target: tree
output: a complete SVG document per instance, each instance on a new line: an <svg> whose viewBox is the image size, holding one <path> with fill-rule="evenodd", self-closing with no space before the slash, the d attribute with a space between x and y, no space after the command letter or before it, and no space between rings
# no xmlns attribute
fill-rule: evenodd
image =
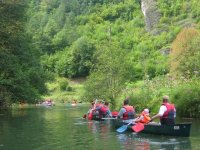
<svg viewBox="0 0 200 150"><path fill-rule="evenodd" d="M172 50L170 54L171 60L171 65L170 72L175 75L180 74L185 76L190 75L190 76L197 75L195 74L199 71L200 61L200 55L199 53L200 49L198 45L199 44L200 44L199 40L200 36L199 31L193 28L185 28L179 33L174 41L172 46Z"/></svg>
<svg viewBox="0 0 200 150"><path fill-rule="evenodd" d="M92 66L92 60L93 54L96 49L93 43L86 37L81 37L76 42L75 41L71 47L72 54L71 55L72 59L71 57L71 70L73 70L74 74L70 75L73 77L74 76L87 76L89 73Z"/></svg>
<svg viewBox="0 0 200 150"><path fill-rule="evenodd" d="M87 99L91 99L95 97L99 97L112 100L116 98L120 93L124 87L126 80L127 82L130 77L129 70L131 68L129 64L128 63L128 54L119 47L119 43L117 43L113 42L108 45L104 43L101 45L95 54L96 65L94 67L90 75L87 80L85 87L85 92L90 94L87 94Z"/></svg>
<svg viewBox="0 0 200 150"><path fill-rule="evenodd" d="M31 39L29 35L27 35L24 29L25 25L26 1L22 1L10 1L1 3L0 8L0 60L1 58L0 65L0 107L4 107L9 106L12 102L25 101L30 102L34 102L38 98L40 94L46 91L44 83L44 75L42 69L40 65L40 60L39 58L40 52L35 49L33 45L31 45Z"/></svg>

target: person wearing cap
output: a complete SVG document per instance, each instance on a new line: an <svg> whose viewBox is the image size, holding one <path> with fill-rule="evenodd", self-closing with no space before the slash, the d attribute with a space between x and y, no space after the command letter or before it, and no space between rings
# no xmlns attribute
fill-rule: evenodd
<svg viewBox="0 0 200 150"><path fill-rule="evenodd" d="M149 115L150 113L149 109L145 108L147 109L144 109L140 115L138 115L140 116L135 119L134 118L134 122L138 123L139 122L145 124L149 123L151 119Z"/></svg>
<svg viewBox="0 0 200 150"><path fill-rule="evenodd" d="M169 96L165 95L163 98L163 102L161 106L160 107L158 114L157 114L151 118L151 121L157 118L160 118L160 123L163 124L171 125L175 124L176 110L174 104L170 104L169 101Z"/></svg>
<svg viewBox="0 0 200 150"><path fill-rule="evenodd" d="M124 101L124 105L123 106L120 110L117 117L124 120L134 119L135 115L135 111L134 107L129 105L129 98L126 98Z"/></svg>

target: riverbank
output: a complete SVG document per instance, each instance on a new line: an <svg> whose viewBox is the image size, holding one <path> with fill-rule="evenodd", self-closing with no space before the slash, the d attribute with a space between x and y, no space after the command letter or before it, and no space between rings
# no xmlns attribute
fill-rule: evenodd
<svg viewBox="0 0 200 150"><path fill-rule="evenodd" d="M82 102L81 98L83 90L83 85L85 81L85 78L65 79L67 78L56 78L55 81L46 83L48 91L48 95L46 95L42 96L42 99L51 99L56 103L69 103L75 100L78 102L76 103L80 103ZM66 88L63 89L61 86L63 86L64 83L64 88L66 85ZM65 82L62 81L65 80Z"/></svg>

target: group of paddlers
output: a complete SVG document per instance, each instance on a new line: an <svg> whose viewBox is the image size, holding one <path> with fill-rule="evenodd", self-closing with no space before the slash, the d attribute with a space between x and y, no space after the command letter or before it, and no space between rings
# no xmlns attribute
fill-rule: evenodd
<svg viewBox="0 0 200 150"><path fill-rule="evenodd" d="M87 118L90 120L95 119L110 118L114 117L109 108L109 103L107 102L99 101L95 100L97 101L91 103L90 109L88 110L87 115L85 113L84 118L88 117Z"/></svg>
<svg viewBox="0 0 200 150"><path fill-rule="evenodd" d="M157 118L160 118L160 123L163 124L175 124L176 110L174 104L170 104L169 101L169 97L164 95L163 100L158 113L155 115L151 117L150 116L150 110L147 108L144 109L140 114L136 116L135 108L133 106L129 105L129 98L126 98L123 103L123 105L119 112L111 112L109 108L109 104L108 102L96 101L91 103L91 106L87 114L84 115L84 118L88 118L89 120L107 118L116 118L121 119L125 121L129 122L132 120L137 123L138 122L145 124L147 124Z"/></svg>

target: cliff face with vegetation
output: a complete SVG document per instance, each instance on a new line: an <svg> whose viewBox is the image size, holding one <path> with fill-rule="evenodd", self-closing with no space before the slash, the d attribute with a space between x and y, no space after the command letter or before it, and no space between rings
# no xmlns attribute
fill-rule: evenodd
<svg viewBox="0 0 200 150"><path fill-rule="evenodd" d="M155 28L156 28L156 27L158 24L160 20L161 16L161 15L157 7L156 2L155 0L141 0L141 7L143 14L145 18L146 28L148 32L149 32Z"/></svg>

